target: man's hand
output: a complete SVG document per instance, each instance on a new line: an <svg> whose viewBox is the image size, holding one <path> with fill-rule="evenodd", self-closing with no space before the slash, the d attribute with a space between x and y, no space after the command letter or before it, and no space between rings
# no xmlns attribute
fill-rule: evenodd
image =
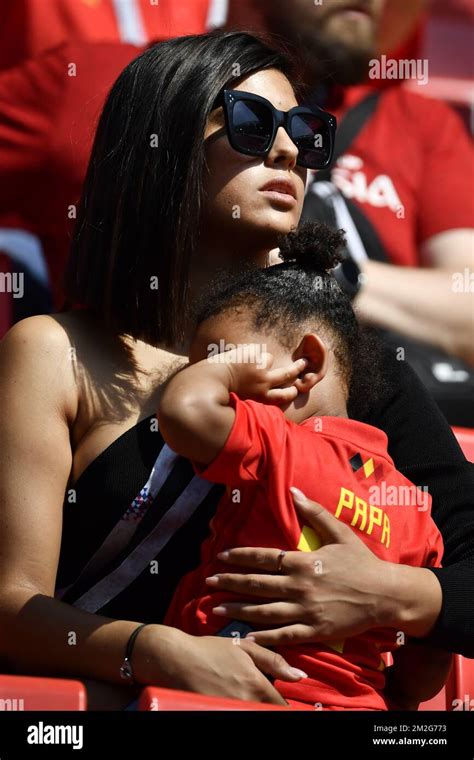
<svg viewBox="0 0 474 760"><path fill-rule="evenodd" d="M227 365L230 379L229 390L234 391L241 399L251 399L263 403L279 405L290 402L295 399L300 391L298 384L299 375L303 372L308 362L304 359L299 359L283 367L272 369L274 359L272 355L264 350L264 347L258 344L244 344L236 348L210 357L208 361L215 363L223 363Z"/></svg>

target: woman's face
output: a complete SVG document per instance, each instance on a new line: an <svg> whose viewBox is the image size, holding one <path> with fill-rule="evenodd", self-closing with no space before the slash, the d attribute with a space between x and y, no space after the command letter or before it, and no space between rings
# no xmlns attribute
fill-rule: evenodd
<svg viewBox="0 0 474 760"><path fill-rule="evenodd" d="M208 170L204 178L205 206L202 233L206 247L223 252L223 245L244 257L252 257L275 246L278 235L287 233L298 225L303 206L306 177L306 169L296 165L298 150L284 129L279 128L269 153L264 157L255 157L242 154L232 149L226 133L223 108L219 107L211 113L205 134L205 149ZM248 92L267 98L278 110L286 111L298 105L293 89L287 78L275 68L254 73L232 89ZM284 180L289 183L286 191L280 187L278 192L264 187L276 180Z"/></svg>

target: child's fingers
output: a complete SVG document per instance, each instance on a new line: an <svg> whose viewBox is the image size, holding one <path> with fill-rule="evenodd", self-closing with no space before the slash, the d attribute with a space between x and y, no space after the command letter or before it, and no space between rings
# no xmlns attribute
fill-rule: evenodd
<svg viewBox="0 0 474 760"><path fill-rule="evenodd" d="M305 373L305 379L298 378L294 380L293 385L297 389L299 393L307 393L308 383L313 382L313 379L317 380L317 376L313 373Z"/></svg>
<svg viewBox="0 0 474 760"><path fill-rule="evenodd" d="M296 399L299 394L298 390L295 386L291 386L287 388L281 388L271 389L266 392L265 397L268 400L276 404L288 402Z"/></svg>
<svg viewBox="0 0 474 760"><path fill-rule="evenodd" d="M294 382L300 373L304 370L307 365L307 360L303 359L299 359L286 367L276 368L267 372L267 380L271 386L278 386Z"/></svg>
<svg viewBox="0 0 474 760"><path fill-rule="evenodd" d="M274 359L273 355L269 352L263 351L253 359L259 368L269 370L273 363Z"/></svg>
<svg viewBox="0 0 474 760"><path fill-rule="evenodd" d="M218 353L213 353L208 357L208 361L212 363L245 364L256 364L259 369L268 369L272 366L274 358L272 354L264 350L263 346L259 344L242 344L232 349L228 349Z"/></svg>

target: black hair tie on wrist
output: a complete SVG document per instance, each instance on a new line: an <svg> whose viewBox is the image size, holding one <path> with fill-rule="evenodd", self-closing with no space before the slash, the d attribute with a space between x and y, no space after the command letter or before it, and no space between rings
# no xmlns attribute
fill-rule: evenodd
<svg viewBox="0 0 474 760"><path fill-rule="evenodd" d="M122 678L132 685L136 684L133 671L131 660L132 653L136 638L141 630L151 623L146 623L140 625L133 631L128 640L125 653L124 659L120 668L120 674Z"/></svg>

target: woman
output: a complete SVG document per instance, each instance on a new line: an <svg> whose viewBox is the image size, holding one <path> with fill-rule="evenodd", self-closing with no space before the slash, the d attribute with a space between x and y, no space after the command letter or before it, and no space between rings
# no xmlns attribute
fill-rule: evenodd
<svg viewBox="0 0 474 760"><path fill-rule="evenodd" d="M105 705L124 704L133 691L120 675L127 643L140 622L152 622L137 638L133 652L133 674L136 684L155 684L225 696L283 703L264 674L295 681L302 676L269 650L249 641L236 648L229 640L212 637L195 638L159 624L179 578L198 562L200 547L221 492L193 478L189 462L173 458L160 437L154 416L162 384L185 361L190 305L218 268L237 267L243 255L256 266L266 266L278 236L297 225L303 202L306 170L289 132L279 128L263 155L244 154L231 146L232 129L224 120L223 89L263 96L282 112L298 105L284 58L245 33L216 34L170 40L149 50L128 66L109 95L98 129L79 214L68 281L69 298L83 307L52 317L34 317L15 326L2 342L0 357L1 426L0 649L5 668L18 672L79 677L110 688ZM410 479L429 486L434 500L433 515L445 537L449 567L440 572L381 564L360 541L316 507L300 506L329 544L319 550L328 572L314 576L314 554L286 557L284 573L276 576L278 549L246 553L233 563L259 569L259 575L232 575L219 581L244 591L259 602L273 599L269 626L294 626L289 635L334 638L385 623L422 637L437 626L440 643L467 653L472 613L459 607L469 564L469 487L465 461L442 419L406 366L387 359L387 376L392 383L382 404L366 418L388 432L394 462ZM262 621L262 605L232 612L233 618ZM90 707L100 707L98 691L90 688ZM343 573L337 558L344 551Z"/></svg>

